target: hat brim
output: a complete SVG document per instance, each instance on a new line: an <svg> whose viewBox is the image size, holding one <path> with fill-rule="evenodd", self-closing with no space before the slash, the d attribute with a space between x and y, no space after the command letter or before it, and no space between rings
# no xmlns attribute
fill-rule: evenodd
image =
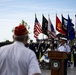
<svg viewBox="0 0 76 75"><path fill-rule="evenodd" d="M59 38L62 40L67 40L67 38Z"/></svg>

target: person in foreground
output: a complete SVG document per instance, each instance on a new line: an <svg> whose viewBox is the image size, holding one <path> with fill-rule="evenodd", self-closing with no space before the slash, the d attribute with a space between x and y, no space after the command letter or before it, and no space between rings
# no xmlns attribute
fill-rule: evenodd
<svg viewBox="0 0 76 75"><path fill-rule="evenodd" d="M41 74L41 70L40 70L38 62L35 54L32 50L25 47L26 42L27 44L28 36L28 32L25 26L21 24L19 26L15 27L14 32L13 39L14 37L14 43L13 43L9 45L4 46L0 48L0 75L40 75Z"/></svg>

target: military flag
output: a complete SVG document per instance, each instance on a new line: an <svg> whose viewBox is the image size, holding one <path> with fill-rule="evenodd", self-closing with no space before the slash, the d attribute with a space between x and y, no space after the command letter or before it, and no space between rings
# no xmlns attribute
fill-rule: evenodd
<svg viewBox="0 0 76 75"><path fill-rule="evenodd" d="M68 14L68 18L67 29L66 34L69 40L73 40L75 37L75 31L73 27L74 25L71 20Z"/></svg>
<svg viewBox="0 0 76 75"><path fill-rule="evenodd" d="M50 19L49 14L48 16L48 31L49 39L51 37L55 39L56 37L57 39L56 34L56 33L53 25Z"/></svg>
<svg viewBox="0 0 76 75"><path fill-rule="evenodd" d="M66 35L64 34L67 34L63 31L62 27L62 24L60 20L56 14L56 30L62 34Z"/></svg>
<svg viewBox="0 0 76 75"><path fill-rule="evenodd" d="M42 15L42 33L48 36L48 20L44 17L46 16Z"/></svg>

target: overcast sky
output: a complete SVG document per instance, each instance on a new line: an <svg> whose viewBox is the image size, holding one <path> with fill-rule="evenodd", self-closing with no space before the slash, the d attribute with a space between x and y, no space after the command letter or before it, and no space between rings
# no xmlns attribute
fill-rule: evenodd
<svg viewBox="0 0 76 75"><path fill-rule="evenodd" d="M75 25L75 21L76 7L76 0L0 0L0 42L3 41L8 40L12 41L13 40L12 37L13 33L12 30L15 26L19 25L19 22L20 24L22 20L26 21L28 24L29 26L30 24L30 28L29 32L32 33L28 36L30 36L30 39L35 40L35 38L33 36L33 30L35 18L35 12L37 15L37 17L41 25L42 23L42 14L44 14L44 15L48 20L48 14L50 14L50 18L55 28L56 22L56 12L57 14L57 15L61 21L61 15L62 13L64 17L67 18L69 17L67 16L69 13L70 18L72 18L72 21ZM42 38L42 36L40 33L39 38Z"/></svg>

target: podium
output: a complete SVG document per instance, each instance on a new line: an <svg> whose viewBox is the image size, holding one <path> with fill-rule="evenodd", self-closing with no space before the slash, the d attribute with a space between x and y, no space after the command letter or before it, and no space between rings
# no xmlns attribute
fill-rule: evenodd
<svg viewBox="0 0 76 75"><path fill-rule="evenodd" d="M48 51L48 56L51 60L51 75L64 75L64 60L69 58L68 57L68 56L66 52L53 51Z"/></svg>

